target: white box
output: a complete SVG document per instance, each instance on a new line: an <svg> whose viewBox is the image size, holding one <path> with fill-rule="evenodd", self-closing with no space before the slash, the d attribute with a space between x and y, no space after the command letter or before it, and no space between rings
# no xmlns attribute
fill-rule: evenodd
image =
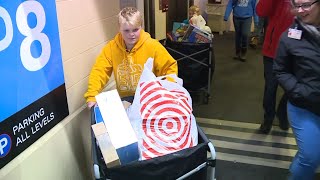
<svg viewBox="0 0 320 180"><path fill-rule="evenodd" d="M125 164L139 159L138 140L129 120L121 100L117 91L118 90L112 90L110 91L104 92L97 95L96 98L104 123L106 127L112 143L115 148L120 159L121 164Z"/></svg>

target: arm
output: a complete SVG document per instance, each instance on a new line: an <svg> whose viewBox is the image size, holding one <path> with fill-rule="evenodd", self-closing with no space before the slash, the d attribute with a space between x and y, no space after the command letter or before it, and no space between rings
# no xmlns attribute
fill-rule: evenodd
<svg viewBox="0 0 320 180"><path fill-rule="evenodd" d="M95 63L91 71L89 76L88 89L84 96L85 97L89 108L89 105L93 106L94 105L96 101L95 96L101 92L105 85L108 81L112 73L112 66L110 54L111 49L110 48L110 44L107 44L97 58Z"/></svg>
<svg viewBox="0 0 320 180"><path fill-rule="evenodd" d="M254 12L253 16L254 20L254 24L257 25L259 22L259 15L258 17L256 11L256 7L257 3L256 0L253 0L252 2L253 14Z"/></svg>
<svg viewBox="0 0 320 180"><path fill-rule="evenodd" d="M284 37L288 33L284 33L281 38L279 44L273 68L275 75L279 82L279 83L287 93L289 97L289 99L294 100L309 102L313 102L315 100L314 95L314 90L308 85L304 83L299 82L295 76L293 70L293 64L294 60L293 56L289 53L288 49L283 41Z"/></svg>
<svg viewBox="0 0 320 180"><path fill-rule="evenodd" d="M279 43L277 52L276 56L274 60L273 71L279 83L287 93L293 90L297 83L297 81L295 77L292 73L292 71L291 66L292 68L291 62L292 60L290 56L287 48L285 43L283 41L283 36L282 36Z"/></svg>
<svg viewBox="0 0 320 180"><path fill-rule="evenodd" d="M233 8L232 5L232 1L234 0L229 0L227 5L226 8L224 16L224 21L228 21L230 15Z"/></svg>
<svg viewBox="0 0 320 180"><path fill-rule="evenodd" d="M276 3L274 3L280 0L259 0L256 7L256 12L258 16L263 17L269 17L273 12L274 7Z"/></svg>
<svg viewBox="0 0 320 180"><path fill-rule="evenodd" d="M178 74L178 69L177 62L168 52L159 42L157 42L155 47L154 48L156 49L154 59L154 72L156 76L162 76L170 74Z"/></svg>

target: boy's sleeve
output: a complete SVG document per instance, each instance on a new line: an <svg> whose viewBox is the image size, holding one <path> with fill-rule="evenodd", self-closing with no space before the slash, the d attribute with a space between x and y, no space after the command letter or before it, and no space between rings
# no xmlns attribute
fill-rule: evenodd
<svg viewBox="0 0 320 180"><path fill-rule="evenodd" d="M110 53L111 49L110 48L110 44L106 45L100 54L97 58L95 63L89 75L88 89L84 96L86 98L86 102L93 101L91 102L96 102L95 96L100 93L108 81L113 71Z"/></svg>
<svg viewBox="0 0 320 180"><path fill-rule="evenodd" d="M155 65L154 70L155 75L158 76L162 76L170 74L174 74L178 75L178 69L177 62L168 52L163 45L158 42L155 42L158 44L155 46L156 50L154 60Z"/></svg>

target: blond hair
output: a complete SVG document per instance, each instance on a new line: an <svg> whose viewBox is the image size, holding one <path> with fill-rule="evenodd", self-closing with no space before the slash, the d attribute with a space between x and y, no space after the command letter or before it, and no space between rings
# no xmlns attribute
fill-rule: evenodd
<svg viewBox="0 0 320 180"><path fill-rule="evenodd" d="M200 15L200 8L197 6L194 5L189 8L189 12L191 12L194 16L194 14L199 15Z"/></svg>
<svg viewBox="0 0 320 180"><path fill-rule="evenodd" d="M118 15L119 19L119 24L127 23L130 24L134 26L142 26L143 20L143 18L140 12L134 7L126 7L122 9Z"/></svg>

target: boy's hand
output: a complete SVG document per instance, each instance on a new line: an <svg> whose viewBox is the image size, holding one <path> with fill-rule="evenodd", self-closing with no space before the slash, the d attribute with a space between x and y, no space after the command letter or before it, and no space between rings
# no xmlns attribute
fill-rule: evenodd
<svg viewBox="0 0 320 180"><path fill-rule="evenodd" d="M91 107L93 107L96 103L96 102L89 101L88 103L87 101L87 107L90 111Z"/></svg>

